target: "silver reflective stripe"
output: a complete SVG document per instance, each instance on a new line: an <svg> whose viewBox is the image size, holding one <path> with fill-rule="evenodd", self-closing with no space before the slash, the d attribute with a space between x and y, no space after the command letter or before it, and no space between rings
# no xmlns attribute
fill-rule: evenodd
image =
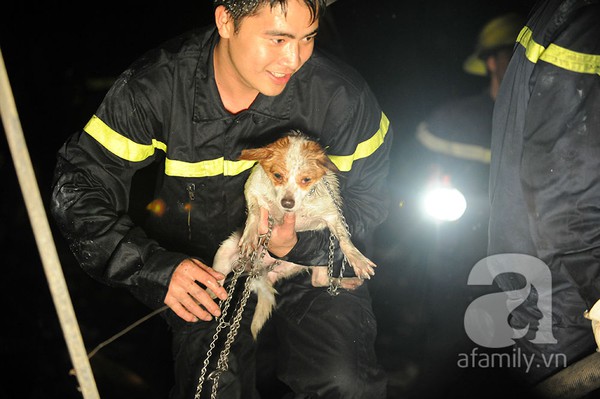
<svg viewBox="0 0 600 399"><path fill-rule="evenodd" d="M490 164L491 154L491 149L480 146L442 139L430 132L426 123L423 122L418 125L416 135L417 140L424 146L431 151L453 157L466 160L477 161L486 164Z"/></svg>

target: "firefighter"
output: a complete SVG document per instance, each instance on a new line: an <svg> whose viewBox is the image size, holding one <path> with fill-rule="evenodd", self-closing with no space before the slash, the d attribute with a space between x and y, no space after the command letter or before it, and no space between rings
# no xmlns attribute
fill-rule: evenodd
<svg viewBox="0 0 600 399"><path fill-rule="evenodd" d="M489 213L488 187L489 175L491 129L494 101L512 53L518 33L525 19L517 13L507 13L493 18L483 26L478 35L474 51L463 63L463 69L466 73L485 78L487 83L482 90L472 95L456 98L443 104L433 111L425 120L418 124L414 137L414 164L409 170L419 177L410 176L416 191L420 192L432 185L447 185L457 189L465 196L466 208L464 215L457 221L443 225L435 234L434 244L437 253L449 264L446 269L455 273L459 281L464 281L463 275L479 260L487 255L487 233ZM442 274L433 272L433 278Z"/></svg>
<svg viewBox="0 0 600 399"><path fill-rule="evenodd" d="M405 280L412 282L402 291L415 305L398 310L405 324L418 322L423 327L418 333L418 344L423 346L425 354L432 354L426 370L441 382L434 387L426 382L428 391L437 390L443 396L444 382L451 383L457 379L456 354L469 351L473 344L466 335L463 323L465 310L480 291L467 285L469 272L479 260L487 256L487 232L489 213L488 189L492 117L495 97L525 18L516 13L507 13L495 17L483 24L474 42L474 51L463 62L463 71L479 78L484 87L474 94L453 99L436 108L419 124L400 160L401 166L397 168L401 176L398 186L402 205L397 211L400 222L392 227L399 232L395 236L395 251L399 252ZM435 220L419 211L430 188L441 187L460 190L467 205L462 216L437 214L443 219ZM439 198L444 207L451 202L449 198ZM418 319L414 317L415 309L424 309ZM450 349L447 342L453 342Z"/></svg>
<svg viewBox="0 0 600 399"><path fill-rule="evenodd" d="M485 24L479 33L474 52L464 61L463 68L466 73L485 78L487 83L484 89L476 94L451 100L434 110L429 117L418 125L415 136L419 151L429 163L428 171L449 177L451 183L462 185L462 189L472 195L466 199L472 210L479 204L478 214L472 225L473 229L485 233L487 229L487 200L481 201L482 196L487 198L488 187L492 114L496 95L512 53L517 35L525 20L518 13L509 13L494 18Z"/></svg>
<svg viewBox="0 0 600 399"><path fill-rule="evenodd" d="M510 295L511 305L510 325L516 330L527 331L526 335L516 340L516 348L534 362L520 376L529 384L536 384L597 349L598 328L600 289L600 174L600 23L600 1L580 1L546 0L537 4L518 38L518 44L507 70L497 98L494 113L491 150L489 255L500 255L508 253L522 254L540 259L548 266L551 277L551 289L536 287L535 281L524 282L512 273L501 274L496 279L501 288ZM551 298L551 330L543 331L542 298Z"/></svg>
<svg viewBox="0 0 600 399"><path fill-rule="evenodd" d="M219 244L245 223L244 185L252 165L238 160L241 150L274 140L293 128L320 139L342 172L345 217L356 244L363 248L376 226L386 218L386 178L392 134L388 120L365 81L353 69L313 48L320 18L326 5L324 0L215 0L215 24L183 35L144 55L118 78L85 128L70 137L59 151L50 209L82 268L101 283L126 289L151 308L170 307L163 315L172 329L175 378L171 399L195 397L200 390L207 397L215 385L220 398L257 398L255 357L257 349L249 328L255 297L251 298L232 346L211 348L221 310L204 288L208 287L223 301L228 294L217 282L224 277L210 267ZM337 297L329 294L326 287L312 287L309 273L303 273L279 286L278 306L272 318L280 343L274 364L279 378L296 394L303 397L386 398L386 377L373 352L376 329L367 283L352 291L339 289ZM272 226L269 251L275 256L308 266L328 264L330 244L328 232L295 234L293 214L281 225ZM134 173L153 165L155 194L147 220L141 226L132 219L129 204ZM219 353L228 361L228 368L214 366ZM340 249L332 256L339 267ZM214 357L203 367L210 349Z"/></svg>

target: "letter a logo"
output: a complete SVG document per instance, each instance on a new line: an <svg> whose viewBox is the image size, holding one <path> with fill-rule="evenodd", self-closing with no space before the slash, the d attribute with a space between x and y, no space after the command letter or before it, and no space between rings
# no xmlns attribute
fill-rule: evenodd
<svg viewBox="0 0 600 399"><path fill-rule="evenodd" d="M535 338L530 342L542 344L552 344L557 342L552 333L552 278L548 266L541 260L532 256L521 254L499 254L482 259L473 267L468 278L468 285L491 285L495 277L503 273L516 273L522 275L526 281L525 286L521 289L488 294L478 297L467 307L464 318L464 326L467 334L472 341L479 345L490 348L500 348L510 346L515 343L514 339L522 338L528 331L528 326L522 329L514 329L508 323L508 317L513 310L525 301L534 286L538 294L538 301L537 305L543 317L538 321L538 328Z"/></svg>

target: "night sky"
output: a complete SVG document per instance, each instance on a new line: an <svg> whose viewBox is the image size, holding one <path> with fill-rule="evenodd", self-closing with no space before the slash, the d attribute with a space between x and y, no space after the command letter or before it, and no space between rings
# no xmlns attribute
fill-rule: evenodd
<svg viewBox="0 0 600 399"><path fill-rule="evenodd" d="M106 93L109 83L144 51L183 31L212 22L211 1L169 1L159 5L146 1L141 5L80 2L72 7L22 2L4 10L0 31L1 48L43 200L47 203L56 151L68 135L84 126ZM450 99L483 90L485 79L464 74L460 66L473 49L478 31L490 18L512 10L527 15L534 1L506 1L482 2L473 0L404 2L400 0L338 0L329 11L334 25L325 27L317 43L339 54L366 78L391 122L395 133L391 181L399 174L404 146L410 139L418 122L437 106ZM0 167L5 187L2 191L0 237L4 249L2 301L5 315L0 335L0 356L7 370L0 377L0 398L79 398L76 379L68 374L71 364L45 277L4 134L0 140ZM391 377L390 398L416 397L478 397L482 395L481 375L457 369L451 345L469 345L460 329L462 305L456 307L456 318L451 320L447 340L425 343L427 332L446 328L431 320L432 292L445 285L442 279L406 270L403 251L388 251L373 255L380 266L371 286L380 330L379 347L380 359ZM169 365L168 332L160 319L155 317L103 350L92 362L102 398L165 398L171 382ZM95 283L79 269L59 235L54 236L85 344L90 349L149 312L125 292ZM386 226L397 225L394 211L380 233L390 242L402 239ZM486 385L498 391L504 385L501 377L486 376ZM409 299L398 294L408 285L413 287ZM405 315L412 314L412 323Z"/></svg>

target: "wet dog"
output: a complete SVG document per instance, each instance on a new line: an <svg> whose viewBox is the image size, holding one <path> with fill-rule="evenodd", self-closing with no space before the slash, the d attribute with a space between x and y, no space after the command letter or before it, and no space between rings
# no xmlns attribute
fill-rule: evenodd
<svg viewBox="0 0 600 399"><path fill-rule="evenodd" d="M374 274L375 264L361 253L353 244L341 213L341 198L337 174L339 170L326 154L318 142L297 131L293 131L274 142L261 148L243 150L239 160L258 161L252 170L244 188L247 207L247 218L244 230L236 232L222 243L214 259L213 268L225 275L231 272L240 255L248 257L259 248L259 234L260 208L266 208L275 224L281 224L285 213L292 212L296 215L295 231L318 230L328 228L339 241L340 248L355 272L356 278L344 278L341 282L341 288L352 289L362 284L362 279L367 278ZM330 278L327 273L327 266L306 267L283 261L276 261L264 250L264 257L257 278L252 281L252 288L257 294L257 304L251 327L252 333L255 339L263 325L270 316L275 303L276 290L272 287L276 281L293 276L304 271L312 271L312 282L314 286L328 286Z"/></svg>

